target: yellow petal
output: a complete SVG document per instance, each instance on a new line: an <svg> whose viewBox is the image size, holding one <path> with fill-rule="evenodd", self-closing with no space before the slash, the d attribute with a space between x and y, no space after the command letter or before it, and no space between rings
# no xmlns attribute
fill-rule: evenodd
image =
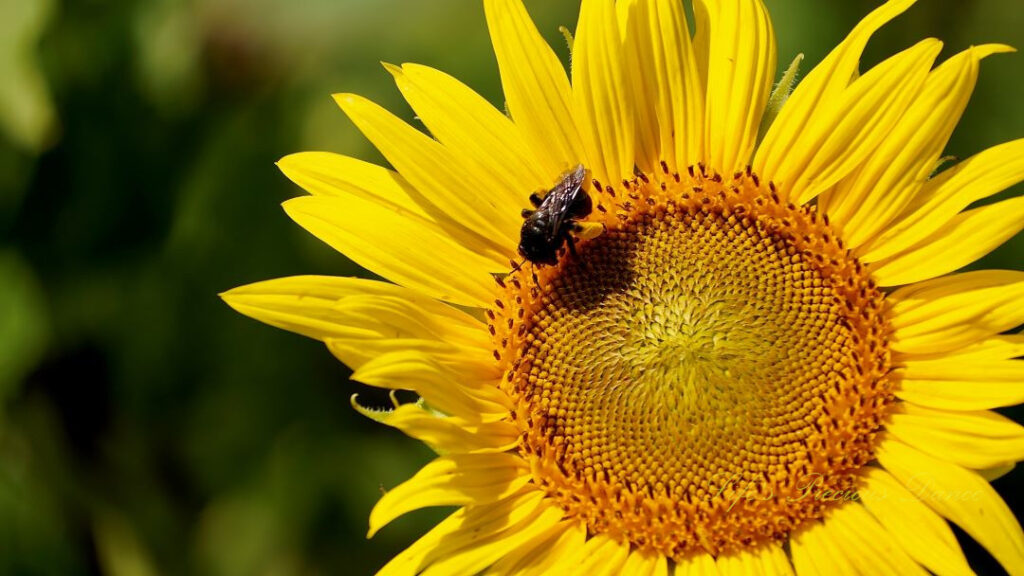
<svg viewBox="0 0 1024 576"><path fill-rule="evenodd" d="M1013 405L1024 402L1024 360L1003 360L972 357L949 356L935 360L907 360L899 371L902 380L895 394L900 398L918 405L945 410L963 411L980 410Z"/></svg>
<svg viewBox="0 0 1024 576"><path fill-rule="evenodd" d="M656 111L657 83L653 71L653 58L651 41L646 36L645 3L640 0L620 0L615 3L619 32L622 39L623 70L634 119L635 163L639 169L649 174L653 173L661 158L660 135L660 128Z"/></svg>
<svg viewBox="0 0 1024 576"><path fill-rule="evenodd" d="M987 55L1013 50L999 44L971 48L947 60L929 75L920 94L890 132L856 173L839 184L829 205L828 212L833 221L841 223L844 239L850 248L856 248L869 241L901 214L931 174L973 91L977 79L980 60Z"/></svg>
<svg viewBox="0 0 1024 576"><path fill-rule="evenodd" d="M951 275L898 289L887 298L892 303L893 325L896 331L896 338L892 345L895 350L904 353L934 353L951 351L974 343L1024 323L1024 306L1019 305L1024 295L1024 271L986 270Z"/></svg>
<svg viewBox="0 0 1024 576"><path fill-rule="evenodd" d="M992 360L1003 360L1017 358L1024 356L1024 334L1004 334L992 337L971 345L946 353L927 355L913 355L905 357L897 354L897 361L952 360L960 361L967 360L985 361Z"/></svg>
<svg viewBox="0 0 1024 576"><path fill-rule="evenodd" d="M508 521L509 527L503 530L463 529L452 538L436 548L431 555L435 558L427 569L422 572L423 576L434 576L456 574L475 574L496 562L510 552L522 546L529 546L560 521L564 513L561 509L554 505L543 503L539 506L528 510L525 518L514 524ZM512 515L513 519L519 515Z"/></svg>
<svg viewBox="0 0 1024 576"><path fill-rule="evenodd" d="M589 539L583 547L581 562L569 564L560 564L554 569L563 573L574 573L598 576L618 576L623 574L622 567L629 555L630 546L616 541L606 535L602 534Z"/></svg>
<svg viewBox="0 0 1024 576"><path fill-rule="evenodd" d="M489 340L479 321L460 311L416 292L391 284L372 280L323 276L299 276L265 281L233 289L221 295L225 302L241 313L274 326L325 341L333 353L353 368L358 368L378 355L398 351L426 353L468 382L486 382L501 376L491 355ZM492 396L486 400L498 402L498 397Z"/></svg>
<svg viewBox="0 0 1024 576"><path fill-rule="evenodd" d="M916 380L950 380L968 382L990 381L995 382L1024 382L1024 360L995 360L956 356L930 360L906 360L900 372L903 379Z"/></svg>
<svg viewBox="0 0 1024 576"><path fill-rule="evenodd" d="M343 315L348 323L374 330L380 338L397 337L425 338L441 341L462 347L467 347L490 352L492 348L490 339L481 322L462 311L409 290L398 292L353 294L340 299L334 306L335 311ZM409 293L416 295L413 299L409 297Z"/></svg>
<svg viewBox="0 0 1024 576"><path fill-rule="evenodd" d="M377 338L331 338L325 341L329 351L346 365L353 369L357 369L378 356L386 354L405 351L425 353L435 358L444 365L458 370L482 381L501 377L493 356L475 349L453 345L447 342L425 338L405 338L379 337Z"/></svg>
<svg viewBox="0 0 1024 576"><path fill-rule="evenodd" d="M454 370L443 365L431 355L418 351L404 351L385 354L374 358L361 366L352 374L351 379L369 385L383 388L412 390L421 396L431 407L447 414L454 415L471 422L494 421L508 417L511 402L497 386L497 381L484 383L475 382Z"/></svg>
<svg viewBox="0 0 1024 576"><path fill-rule="evenodd" d="M233 289L221 295L228 304L241 313L272 325L324 341L343 362L355 369L379 355L395 351L426 352L467 381L484 382L501 377L491 353L491 345L481 322L463 312L414 291L391 284L372 280L323 276L299 276L265 281Z"/></svg>
<svg viewBox="0 0 1024 576"><path fill-rule="evenodd" d="M959 466L925 454L896 440L887 439L878 446L876 453L879 462L911 492L940 514L958 525L991 553L1010 574L1018 575L1024 573L1024 533L1012 512L1001 498L981 476Z"/></svg>
<svg viewBox="0 0 1024 576"><path fill-rule="evenodd" d="M487 576L544 576L549 574L555 563L583 548L586 538L585 524L574 519L560 522L538 537L529 545L525 545L511 551L483 574Z"/></svg>
<svg viewBox="0 0 1024 576"><path fill-rule="evenodd" d="M814 522L798 530L790 536L790 553L796 574L800 576L830 576L838 574L858 574L857 570L843 551L846 543L840 540L837 534L822 522Z"/></svg>
<svg viewBox="0 0 1024 576"><path fill-rule="evenodd" d="M547 573L613 575L623 574L621 568L628 556L630 546L617 542L603 533L589 538L577 548L569 550L552 564Z"/></svg>
<svg viewBox="0 0 1024 576"><path fill-rule="evenodd" d="M477 182L488 182L487 186L476 193L494 197L499 209L514 215L528 205L528 194L536 190L549 188L557 173L548 174L541 170L535 155L529 147L515 124L475 92L451 76L429 67L413 64L405 64L400 68L392 66L386 67L395 77L397 85L419 118L435 137L450 150L460 163L473 169Z"/></svg>
<svg viewBox="0 0 1024 576"><path fill-rule="evenodd" d="M273 326L312 338L322 340L333 337L351 337L372 336L374 331L345 323L341 314L337 313L333 307L340 298L355 293L360 285L370 286L384 283L371 280L322 276L298 276L264 281L232 289L220 295L227 304L240 313Z"/></svg>
<svg viewBox="0 0 1024 576"><path fill-rule="evenodd" d="M795 572L792 563L781 546L772 544L766 545L756 553L761 558L763 574L766 576L794 576Z"/></svg>
<svg viewBox="0 0 1024 576"><path fill-rule="evenodd" d="M668 576L669 572L669 568L667 559L664 555L657 553L643 553L635 549L630 552L629 556L621 569L621 573L633 576Z"/></svg>
<svg viewBox="0 0 1024 576"><path fill-rule="evenodd" d="M545 174L558 174L578 164L584 157L582 142L572 114L572 90L564 69L558 58L540 35L520 0L485 0L484 5L489 30L498 64L509 113L536 154Z"/></svg>
<svg viewBox="0 0 1024 576"><path fill-rule="evenodd" d="M354 394L351 402L355 409L366 417L399 430L407 435L424 443L439 454L487 453L504 452L513 448L518 444L519 432L513 424L506 422L472 423L453 417L441 417L417 404L404 404L392 410L374 410L359 405Z"/></svg>
<svg viewBox="0 0 1024 576"><path fill-rule="evenodd" d="M858 494L868 510L886 530L889 537L911 557L939 576L968 576L973 574L949 525L935 512L924 504L884 470L871 466L862 469L861 482Z"/></svg>
<svg viewBox="0 0 1024 576"><path fill-rule="evenodd" d="M606 184L614 184L633 177L635 128L631 100L628 96L623 67L624 59L614 0L582 0L573 53L573 100L576 123L579 128L588 161L587 165L596 179Z"/></svg>
<svg viewBox="0 0 1024 576"><path fill-rule="evenodd" d="M378 576L396 576L403 575L414 576L422 573L438 558L451 553L453 548L458 548L474 541L482 542L496 534L500 534L530 518L542 505L542 495L536 491L529 491L508 498L495 504L476 507L464 507L455 512L394 558L378 572Z"/></svg>
<svg viewBox="0 0 1024 576"><path fill-rule="evenodd" d="M394 557L391 561L377 572L376 576L417 576L422 571L426 558L430 551L446 538L457 532L461 524L466 521L467 509L463 507L445 519L407 548Z"/></svg>
<svg viewBox="0 0 1024 576"><path fill-rule="evenodd" d="M834 114L834 108L842 100L841 96L856 75L861 55L869 39L877 30L911 6L915 0L890 0L866 16L835 49L800 82L764 137L753 164L756 172L768 179L793 180L792 176L816 147L818 143L805 138L812 121Z"/></svg>
<svg viewBox="0 0 1024 576"><path fill-rule="evenodd" d="M285 202L284 207L289 216L305 229L361 266L394 282L441 300L473 307L484 307L491 301L494 290L491 272L502 269L497 261L465 248L450 237L436 233L436 229L415 218L390 211L375 203L353 198L344 201L328 197L300 197Z"/></svg>
<svg viewBox="0 0 1024 576"><path fill-rule="evenodd" d="M919 193L896 221L876 238L861 248L861 260L867 262L882 260L904 250L931 235L962 210L972 203L1007 189L1024 179L1024 139L1019 139L991 148L972 157L943 172L926 182Z"/></svg>
<svg viewBox="0 0 1024 576"><path fill-rule="evenodd" d="M947 410L980 410L1011 406L1024 402L1024 386L1019 382L969 381L943 380L904 380L899 388L895 393L898 398L922 406Z"/></svg>
<svg viewBox="0 0 1024 576"><path fill-rule="evenodd" d="M403 337L427 337L455 343L460 346L488 350L490 345L482 323L463 312L409 289L376 280L327 276L294 276L263 281L235 288L220 295L226 303L241 313L274 326L320 340L332 338L379 338L385 335ZM368 318L337 306L341 302L389 303L393 309L392 322L385 322L379 317Z"/></svg>
<svg viewBox="0 0 1024 576"><path fill-rule="evenodd" d="M353 196L381 203L397 212L404 211L432 220L427 213L415 200L417 195L414 189L397 173L376 165L342 155L325 152L302 152L289 155L278 161L277 166L293 182L312 194L345 198Z"/></svg>
<svg viewBox="0 0 1024 576"><path fill-rule="evenodd" d="M694 1L692 5L695 22L695 31L692 42L699 81L699 85L706 96L708 81L708 72L711 37L712 33L709 13L706 4ZM702 131L701 136L701 148L703 148L704 134ZM700 123L703 124L703 115ZM703 154L700 159L703 160Z"/></svg>
<svg viewBox="0 0 1024 576"><path fill-rule="evenodd" d="M512 454L456 454L439 457L426 465L410 479L385 493L370 513L368 538L372 537L381 528L400 516L414 510L436 506L488 505L513 495L530 480L528 465L520 456Z"/></svg>
<svg viewBox="0 0 1024 576"><path fill-rule="evenodd" d="M696 552L676 563L675 576L719 576L719 572L714 558L708 554L701 552Z"/></svg>
<svg viewBox="0 0 1024 576"><path fill-rule="evenodd" d="M656 152L649 165L664 160L672 171L692 165L702 160L704 109L704 86L699 73L682 2L678 0L635 0L618 4L630 6L626 46L633 46L638 55L635 73L640 77L633 80L643 95L635 108L637 121L654 123L647 129L655 140L654 148ZM649 171L655 166L641 165L642 169ZM647 133L638 129L638 134Z"/></svg>
<svg viewBox="0 0 1024 576"><path fill-rule="evenodd" d="M758 546L752 550L744 550L720 556L716 559L718 573L722 576L746 576L751 575L762 576L790 576L794 574L792 566L781 546L773 543Z"/></svg>
<svg viewBox="0 0 1024 576"><path fill-rule="evenodd" d="M985 469L998 467L1024 460L1024 428L1009 419L994 412L986 411L960 411L952 412L921 407L910 403L902 403L898 411L893 414L886 428L894 437L911 446L939 458L973 469Z"/></svg>
<svg viewBox="0 0 1024 576"><path fill-rule="evenodd" d="M1024 229L1024 197L1018 197L965 212L955 217L948 223L906 250L874 265L872 269L872 275L880 286L896 286L936 277L958 269L984 256Z"/></svg>
<svg viewBox="0 0 1024 576"><path fill-rule="evenodd" d="M860 250L863 262L873 262L885 259L906 249L932 234L962 210L975 201L988 197L1024 180L1024 138L993 147L970 158L943 172L923 185L921 190L899 218Z"/></svg>
<svg viewBox="0 0 1024 576"><path fill-rule="evenodd" d="M705 100L705 157L709 165L721 172L729 174L750 164L762 115L774 81L776 61L776 47L774 33L768 14L761 0L698 0L695 4L706 16L709 39L707 57L707 90Z"/></svg>
<svg viewBox="0 0 1024 576"><path fill-rule="evenodd" d="M487 251L500 262L512 253L507 247L516 245L521 220L519 214L509 208L508 196L479 193L488 188L489 181L476 181L443 145L410 126L380 106L362 97L350 94L335 94L335 101L367 138L424 199L423 203L465 225L462 235L451 234L475 252Z"/></svg>
<svg viewBox="0 0 1024 576"><path fill-rule="evenodd" d="M841 95L837 105L827 105L815 115L777 173L771 177L789 196L801 203L806 203L834 185L862 164L890 133L893 127L920 91L931 67L943 44L935 39L927 39L879 64L855 80ZM829 211L831 194L819 199L819 211Z"/></svg>
<svg viewBox="0 0 1024 576"><path fill-rule="evenodd" d="M834 509L824 520L825 528L834 534L837 540L843 543L842 552L856 569L856 574L897 574L904 575L917 574L927 576L927 572L916 563L894 540L891 534L871 516L863 506L855 502L848 502Z"/></svg>
<svg viewBox="0 0 1024 576"><path fill-rule="evenodd" d="M986 469L976 471L979 475L987 481L992 482L1011 472L1015 468L1015 464L1007 464L1007 465Z"/></svg>

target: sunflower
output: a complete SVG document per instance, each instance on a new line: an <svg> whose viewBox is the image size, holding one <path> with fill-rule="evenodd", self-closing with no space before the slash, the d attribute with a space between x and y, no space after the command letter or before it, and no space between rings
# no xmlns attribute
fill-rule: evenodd
<svg viewBox="0 0 1024 576"><path fill-rule="evenodd" d="M232 289L222 297L243 314L320 340L368 386L415 392L422 399L377 411L352 402L358 411L431 446L440 456L382 497L370 515L370 535L405 512L434 505L459 508L380 570L382 574L743 574L972 573L947 520L960 526L1013 574L1024 574L1024 536L1014 515L988 483L1024 457L1024 428L992 410L1024 402L1024 336L1006 333L1024 323L1024 272L1001 269L956 273L1024 228L1024 197L968 209L969 205L1024 180L1024 139L999 145L943 170L942 152L974 88L981 60L1010 47L978 45L936 64L942 43L928 38L861 73L858 62L871 35L914 2L891 0L873 11L791 91L795 66L777 84L774 30L761 0L696 0L694 37L679 0L583 0L568 73L518 0L485 0L486 18L501 74L507 114L443 72L419 65L386 66L430 137L359 95L336 94L338 104L394 169L328 153L297 153L279 161L282 172L312 195L286 201L285 210L302 227L386 281L303 275ZM546 215L567 217L546 241L560 250L554 265L520 260L516 250L529 204L558 186L591 209L568 213L540 204Z"/></svg>

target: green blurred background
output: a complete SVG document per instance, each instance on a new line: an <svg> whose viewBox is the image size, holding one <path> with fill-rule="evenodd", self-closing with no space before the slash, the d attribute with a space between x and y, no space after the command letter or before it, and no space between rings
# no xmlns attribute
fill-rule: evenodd
<svg viewBox="0 0 1024 576"><path fill-rule="evenodd" d="M330 99L331 92L359 92L413 119L378 61L427 63L453 73L500 106L500 86L479 0L0 0L0 368L0 574L211 575L369 574L445 513L422 511L394 522L371 541L364 539L368 512L382 489L404 480L431 457L426 449L392 430L369 423L350 409L348 371L318 344L235 315L215 294L243 283L292 274L360 274L355 266L290 223L278 203L301 192L275 170L274 161L293 150L330 150L381 161ZM930 34L947 41L945 54L991 40L1024 46L1024 7L1019 0L925 0L878 35L864 58L869 64ZM1024 134L1024 55L996 56L984 63L978 89L948 152L960 157ZM784 64L801 51L815 64L875 2L871 1L769 0ZM540 27L564 57L566 49L556 27L575 23L576 2L527 1ZM982 262L987 266L1021 268L1024 240L1019 236ZM1022 507L1020 470L995 483L1018 513ZM1000 573L986 554L968 542L969 557L982 573Z"/></svg>

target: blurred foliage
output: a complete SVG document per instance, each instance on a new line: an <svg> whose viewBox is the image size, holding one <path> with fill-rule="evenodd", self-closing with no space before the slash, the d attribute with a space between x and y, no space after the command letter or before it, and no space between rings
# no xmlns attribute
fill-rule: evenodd
<svg viewBox="0 0 1024 576"><path fill-rule="evenodd" d="M229 310L215 295L226 288L261 279L302 273L359 274L359 269L288 221L276 204L300 192L275 171L273 161L292 151L324 149L381 161L330 100L331 92L352 91L367 95L412 121L412 116L377 61L426 63L455 74L500 106L500 85L478 0L314 0L298 3L281 0L0 0L0 216L0 574L212 575L369 574L446 512L429 510L398 520L369 542L364 538L369 511L381 489L404 480L431 457L426 449L392 430L371 424L350 410L348 372L317 343L248 321ZM928 0L885 29L866 53L870 63L929 34L947 40L947 53L990 40L1024 45L1024 12L1018 0ZM1021 56L1000 56L985 62L977 93L949 148L958 157L1024 134L1024 79ZM874 3L866 0L829 4L805 0L767 0L777 28L782 63L804 51L809 70ZM548 39L564 57L566 47L556 27L574 22L577 2L526 2ZM984 266L1020 268L1024 244L1019 236L983 261ZM1022 510L1019 470L995 483L1014 509ZM985 553L968 543L972 560L982 573L999 573Z"/></svg>
<svg viewBox="0 0 1024 576"><path fill-rule="evenodd" d="M5 80L0 86L0 124L14 143L30 150L38 150L44 147L53 134L55 116L52 103L37 63L35 47L53 12L53 0L34 0L30 2L7 1L0 4L0 74Z"/></svg>

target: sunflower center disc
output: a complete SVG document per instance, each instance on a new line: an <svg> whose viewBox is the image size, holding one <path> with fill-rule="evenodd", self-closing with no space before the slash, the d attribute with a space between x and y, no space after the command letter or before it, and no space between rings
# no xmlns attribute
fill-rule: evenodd
<svg viewBox="0 0 1024 576"><path fill-rule="evenodd" d="M585 520L591 534L601 534L678 559L700 550L714 554L785 538L792 530L841 501L855 499L855 472L871 459L877 432L893 398L887 374L889 329L880 292L814 209L785 203L753 175L739 174L728 180L698 172L692 175L661 174L664 185L645 175L614 190L596 184L594 219L605 222L608 231L579 247L579 259L564 254L557 266L520 271L507 282L494 318L498 354L507 371L503 384L518 404L514 414L523 434L520 451L531 462L534 480L571 515Z"/></svg>

